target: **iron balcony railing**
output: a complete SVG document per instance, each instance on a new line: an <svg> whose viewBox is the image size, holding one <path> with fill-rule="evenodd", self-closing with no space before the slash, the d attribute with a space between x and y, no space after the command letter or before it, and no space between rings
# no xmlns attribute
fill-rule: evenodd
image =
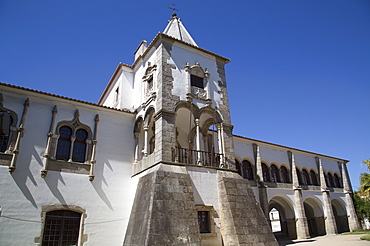
<svg viewBox="0 0 370 246"><path fill-rule="evenodd" d="M176 146L173 152L173 161L179 163L194 165L198 165L210 167L215 167L219 168L221 163L222 158L222 154L218 153L214 153L205 151L201 151L193 150L177 147Z"/></svg>

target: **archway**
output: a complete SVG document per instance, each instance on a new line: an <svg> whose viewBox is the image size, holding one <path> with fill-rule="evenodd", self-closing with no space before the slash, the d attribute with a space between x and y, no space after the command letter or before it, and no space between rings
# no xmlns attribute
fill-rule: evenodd
<svg viewBox="0 0 370 246"><path fill-rule="evenodd" d="M337 199L333 199L332 201L332 205L333 211L335 218L338 231L338 233L346 232L349 231L348 217L347 214L344 202L340 199L339 198Z"/></svg>
<svg viewBox="0 0 370 246"><path fill-rule="evenodd" d="M271 215L270 213L271 224L272 228L278 229L274 232L275 237L279 240L283 240L288 238L290 239L294 239L297 237L295 219L293 204L291 200L285 195L276 195L270 200L269 205L269 211L273 213L273 219L271 219Z"/></svg>
<svg viewBox="0 0 370 246"><path fill-rule="evenodd" d="M304 202L304 208L308 224L308 226L309 232L311 237L313 237L326 234L325 228L325 224L324 215L321 202L315 197L308 197Z"/></svg>

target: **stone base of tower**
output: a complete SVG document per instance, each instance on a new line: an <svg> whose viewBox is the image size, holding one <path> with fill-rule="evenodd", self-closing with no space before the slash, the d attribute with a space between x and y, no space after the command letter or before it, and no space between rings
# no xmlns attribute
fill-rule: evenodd
<svg viewBox="0 0 370 246"><path fill-rule="evenodd" d="M253 192L247 180L244 179L236 173L218 170L218 187L220 207L221 229L224 245L262 245L267 246L278 245L264 214L256 200Z"/></svg>
<svg viewBox="0 0 370 246"><path fill-rule="evenodd" d="M198 192L191 177L188 172L186 166L159 164L150 169L139 179L135 197L123 245L192 245L200 246L207 241L202 241L202 237L208 235L200 234L197 209L193 195ZM264 214L261 209L248 182L237 174L229 171L218 170L214 177L214 187L207 187L219 193L214 198L215 204L205 204L205 207L213 207L220 218L219 229L212 231L213 237L216 241L212 241L212 245L262 245L267 246L278 245ZM204 168L199 167L199 172L204 174ZM197 172L197 168L192 167L192 173ZM214 223L212 218L210 223Z"/></svg>
<svg viewBox="0 0 370 246"><path fill-rule="evenodd" d="M159 164L154 167L146 174L139 179L138 185L124 242L124 245L189 245L200 246L201 244L197 213L194 203L194 199L191 180L184 167Z"/></svg>

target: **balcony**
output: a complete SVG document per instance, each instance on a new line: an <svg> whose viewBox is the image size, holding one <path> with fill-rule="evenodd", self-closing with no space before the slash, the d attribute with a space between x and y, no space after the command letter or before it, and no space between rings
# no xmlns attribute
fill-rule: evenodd
<svg viewBox="0 0 370 246"><path fill-rule="evenodd" d="M223 157L223 155L219 153L214 153L210 152L193 150L177 147L176 146L173 150L172 158L174 162L184 164L201 166L219 168L221 167L221 161Z"/></svg>

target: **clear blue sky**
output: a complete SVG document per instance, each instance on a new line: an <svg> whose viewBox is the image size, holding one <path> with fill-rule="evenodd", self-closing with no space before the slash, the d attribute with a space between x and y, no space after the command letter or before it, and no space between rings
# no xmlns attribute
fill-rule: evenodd
<svg viewBox="0 0 370 246"><path fill-rule="evenodd" d="M297 148L351 160L348 166L354 188L359 186L359 175L367 169L361 165L362 160L370 157L370 0L288 0L202 1L157 1L93 0L87 1L63 0L0 0L0 81L29 88L92 102L97 101L119 62L132 64L134 51L143 39L151 41L157 33L163 31L172 12L168 8L173 2L179 10L178 16L200 47L229 58L233 61L226 66L229 95L235 134Z"/></svg>

